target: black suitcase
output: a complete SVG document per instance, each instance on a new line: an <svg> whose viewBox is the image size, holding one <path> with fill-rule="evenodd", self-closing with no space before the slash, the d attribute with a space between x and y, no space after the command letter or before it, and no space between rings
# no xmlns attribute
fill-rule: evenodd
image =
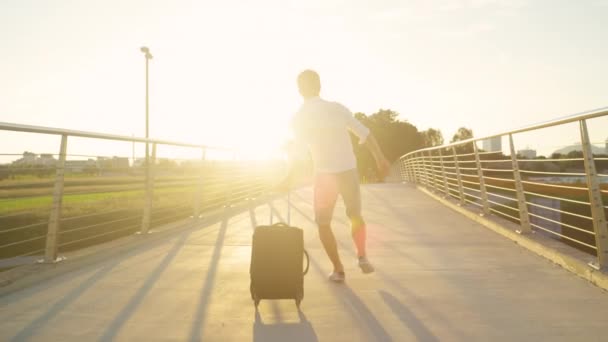
<svg viewBox="0 0 608 342"><path fill-rule="evenodd" d="M250 293L256 307L262 299L294 299L298 308L304 296L304 276L307 272L309 267L309 258L303 244L303 230L284 223L277 223L269 225L256 227L253 234L252 243L252 250L250 268ZM303 259L306 255L306 268L303 267ZM288 209L288 223L290 214ZM271 210L271 223L272 221L272 208ZM288 198L288 207L289 209L289 196Z"/></svg>

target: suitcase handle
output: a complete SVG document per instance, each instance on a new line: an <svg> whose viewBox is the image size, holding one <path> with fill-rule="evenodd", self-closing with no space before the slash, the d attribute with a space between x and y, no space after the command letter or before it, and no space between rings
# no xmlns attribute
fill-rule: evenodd
<svg viewBox="0 0 608 342"><path fill-rule="evenodd" d="M310 264L310 260L309 255L305 249L304 250L304 254L306 257L306 267L303 273L303 275L306 275L308 273Z"/></svg>
<svg viewBox="0 0 608 342"><path fill-rule="evenodd" d="M288 187L286 199L287 205L287 225L290 225L291 219L291 202L290 197L291 189L289 188ZM270 214L269 221L270 225L273 225L273 215L272 206L270 209Z"/></svg>

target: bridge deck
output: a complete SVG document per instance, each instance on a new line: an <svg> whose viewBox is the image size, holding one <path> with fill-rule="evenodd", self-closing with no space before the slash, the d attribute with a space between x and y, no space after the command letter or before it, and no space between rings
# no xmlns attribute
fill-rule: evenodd
<svg viewBox="0 0 608 342"><path fill-rule="evenodd" d="M292 223L305 228L306 246L312 256L311 269L305 280L305 296L300 314L292 301L262 301L257 316L250 298L248 269L253 221L264 223L268 221L268 205L257 207L253 214L245 212L215 225L182 231L165 241L140 247L125 255L117 255L102 262L0 298L0 340L80 341L91 340L122 340L145 341L163 340L246 341L394 341L545 340L605 340L608 317L608 295L601 290L445 207L418 191L405 185L370 185L363 188L365 215L369 224L369 253L378 270L373 275L362 275L356 267L354 250L349 237L349 229L341 207L337 208L334 228L346 267L347 281L343 286L326 281L330 266L318 241L312 218L310 190L304 189L293 195ZM278 200L274 202L278 212L285 213L285 203Z"/></svg>

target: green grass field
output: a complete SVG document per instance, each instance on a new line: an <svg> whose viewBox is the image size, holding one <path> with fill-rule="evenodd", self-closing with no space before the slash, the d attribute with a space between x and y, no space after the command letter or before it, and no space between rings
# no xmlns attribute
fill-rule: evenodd
<svg viewBox="0 0 608 342"><path fill-rule="evenodd" d="M129 176L117 177L83 176L75 177L66 176L61 216L62 220L60 231L60 250L77 249L131 234L140 228L145 198L144 182L142 178ZM36 179L25 177L21 179L0 180L0 258L39 253L44 247L44 240L52 203L53 179ZM181 177L158 177L154 179L152 222L153 227L184 218L192 215L196 195L199 195L199 176L186 175ZM251 195L251 191L240 187L258 184L252 177L252 182L237 182L220 170L212 174L207 174L200 200L201 211L220 206L228 201L230 193L239 194L232 199L236 202Z"/></svg>
<svg viewBox="0 0 608 342"><path fill-rule="evenodd" d="M130 203L130 206L143 203L144 190L119 190L107 192L95 192L100 189L95 188L91 188L91 193L64 194L63 199L63 217L69 217L78 214L82 214L85 209L98 211L103 210L109 210L121 208L122 203ZM24 212L29 212L46 211L50 210L52 203L52 195L44 196L22 197L0 199L0 216L4 216ZM179 197L184 194L193 193L193 187L185 186L171 186L169 187L162 187L154 189L155 198L162 201L164 196ZM79 206L84 210L76 210Z"/></svg>

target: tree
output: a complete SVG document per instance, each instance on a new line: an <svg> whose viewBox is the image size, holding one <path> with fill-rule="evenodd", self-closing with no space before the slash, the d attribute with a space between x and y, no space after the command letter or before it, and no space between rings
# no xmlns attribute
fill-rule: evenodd
<svg viewBox="0 0 608 342"><path fill-rule="evenodd" d="M464 127L460 127L454 135L449 143L453 143L473 138L473 133L472 129L466 128ZM456 146L456 152L460 154L463 153L469 153L473 152L473 147L472 143L467 143L469 144L460 145Z"/></svg>
<svg viewBox="0 0 608 342"><path fill-rule="evenodd" d="M423 144L423 147L431 147L443 145L444 141L443 135L442 134L440 130L438 129L429 128L429 129L420 132L422 144Z"/></svg>
<svg viewBox="0 0 608 342"><path fill-rule="evenodd" d="M461 141L473 138L473 133L472 129L467 128L463 127L460 127L454 135L451 141L449 142L453 143L459 141Z"/></svg>
<svg viewBox="0 0 608 342"><path fill-rule="evenodd" d="M418 148L422 147L422 143L420 135L416 127L406 121L397 120L399 114L394 111L381 109L377 112L369 116L362 113L355 113L355 117L370 129L389 162L393 162L403 155ZM361 176L367 179L376 179L376 169L375 162L372 156L366 148L359 145L357 139L353 137L353 149L357 158L357 165Z"/></svg>

